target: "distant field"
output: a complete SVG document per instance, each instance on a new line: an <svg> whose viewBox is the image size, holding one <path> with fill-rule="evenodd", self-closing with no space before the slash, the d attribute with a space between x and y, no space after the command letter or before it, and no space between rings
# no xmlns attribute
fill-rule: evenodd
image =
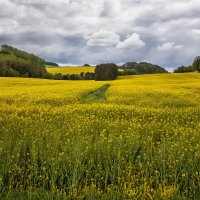
<svg viewBox="0 0 200 200"><path fill-rule="evenodd" d="M68 66L70 67L47 67L48 72L53 73L51 74L62 73L63 75L72 74L80 74L82 72L94 72L95 67L89 66L91 67L87 67L79 66L74 67Z"/></svg>
<svg viewBox="0 0 200 200"><path fill-rule="evenodd" d="M0 199L22 199L26 200L39 199L49 200L53 199L118 200L174 200L199 199L200 191L200 73L190 73L186 74L159 74L121 77L114 81L101 82L89 81L66 81L20 78L0 78Z"/></svg>

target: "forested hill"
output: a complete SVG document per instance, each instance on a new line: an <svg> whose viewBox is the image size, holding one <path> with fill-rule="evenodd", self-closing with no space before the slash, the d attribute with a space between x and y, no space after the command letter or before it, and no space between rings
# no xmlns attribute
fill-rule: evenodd
<svg viewBox="0 0 200 200"><path fill-rule="evenodd" d="M128 62L121 66L121 68L127 70L127 69L131 70L136 74L146 74L163 73L168 73L168 71L161 67L160 66L145 62L139 62L141 63L133 62Z"/></svg>
<svg viewBox="0 0 200 200"><path fill-rule="evenodd" d="M35 77L42 78L48 78L50 75L47 71L45 67L45 60L33 54L30 54L24 51L22 51L7 45L2 45L0 51L0 76L9 76L18 77L16 76L23 77L30 77L37 78Z"/></svg>
<svg viewBox="0 0 200 200"><path fill-rule="evenodd" d="M45 62L45 65L48 65L50 67L58 67L60 66L56 63L52 62L47 61L49 62Z"/></svg>

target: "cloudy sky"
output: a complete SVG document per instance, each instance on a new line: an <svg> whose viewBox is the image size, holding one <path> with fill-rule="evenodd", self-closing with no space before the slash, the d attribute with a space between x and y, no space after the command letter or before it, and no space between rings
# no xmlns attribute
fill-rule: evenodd
<svg viewBox="0 0 200 200"><path fill-rule="evenodd" d="M93 64L108 62L122 63L130 61L146 61L160 65L166 68L174 68L178 66L191 64L195 56L200 55L200 0L0 0L0 44L9 44L16 47L36 54L50 61L66 64L82 64L86 63Z"/></svg>

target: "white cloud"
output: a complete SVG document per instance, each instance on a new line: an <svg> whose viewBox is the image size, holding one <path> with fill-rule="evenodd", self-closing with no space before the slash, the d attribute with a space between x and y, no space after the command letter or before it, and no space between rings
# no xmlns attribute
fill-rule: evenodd
<svg viewBox="0 0 200 200"><path fill-rule="evenodd" d="M145 46L144 40L143 42L140 38L140 35L136 33L133 33L132 35L127 38L127 39L122 42L119 42L116 47L118 49L128 49L135 50L140 49Z"/></svg>
<svg viewBox="0 0 200 200"><path fill-rule="evenodd" d="M116 45L119 41L119 35L116 34L116 33L109 31L101 30L97 32L90 36L87 42L87 45L90 46L109 46Z"/></svg>
<svg viewBox="0 0 200 200"><path fill-rule="evenodd" d="M161 51L163 51L175 49L182 49L183 47L183 45L177 45L173 42L168 42L166 43L165 43L160 46L158 46L158 49Z"/></svg>
<svg viewBox="0 0 200 200"><path fill-rule="evenodd" d="M18 17L21 13L23 13L25 8L24 7L23 5L17 5L11 2L12 1L4 0L0 0L0 20L1 18L5 19L14 17Z"/></svg>
<svg viewBox="0 0 200 200"><path fill-rule="evenodd" d="M114 0L16 0L0 0L0 44L5 43L24 49L37 54L42 57L62 63L97 63L107 61L117 62L136 61L145 60L168 67L179 65L185 65L190 64L194 58L199 52L200 28L200 0L194 0ZM123 41L120 37L124 39L126 35L131 35ZM139 50L133 53L129 50ZM96 48L100 46L105 48ZM123 48L123 51L118 50ZM45 49L52 49L47 51ZM60 52L55 54L54 52ZM181 49L181 51L176 50Z"/></svg>
<svg viewBox="0 0 200 200"><path fill-rule="evenodd" d="M200 29L196 29L191 31L192 35L192 37L197 38L195 39L200 39Z"/></svg>
<svg viewBox="0 0 200 200"><path fill-rule="evenodd" d="M103 6L102 13L101 11L101 16L106 17L110 16L114 16L118 14L121 10L121 4L119 0L105 0Z"/></svg>

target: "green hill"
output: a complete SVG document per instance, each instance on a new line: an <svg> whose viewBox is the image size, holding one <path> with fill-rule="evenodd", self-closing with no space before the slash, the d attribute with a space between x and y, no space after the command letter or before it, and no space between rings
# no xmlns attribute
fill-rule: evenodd
<svg viewBox="0 0 200 200"><path fill-rule="evenodd" d="M19 49L6 45L2 45L0 51L0 76L4 76L23 77L42 78L47 78L51 75L47 72L45 65L45 60L33 54L30 54L24 51L19 50Z"/></svg>
<svg viewBox="0 0 200 200"><path fill-rule="evenodd" d="M126 63L119 68L121 68L125 70L132 71L132 74L149 74L164 73L168 73L168 71L161 67L160 66L145 62L139 62L141 63L133 62L129 62L127 63Z"/></svg>
<svg viewBox="0 0 200 200"><path fill-rule="evenodd" d="M47 65L49 67L59 67L59 65L57 63L51 62L48 61L48 63L46 60L45 65Z"/></svg>

